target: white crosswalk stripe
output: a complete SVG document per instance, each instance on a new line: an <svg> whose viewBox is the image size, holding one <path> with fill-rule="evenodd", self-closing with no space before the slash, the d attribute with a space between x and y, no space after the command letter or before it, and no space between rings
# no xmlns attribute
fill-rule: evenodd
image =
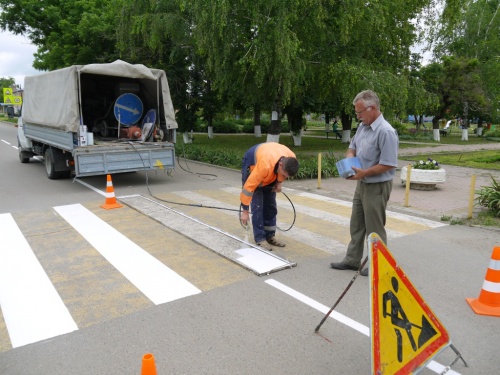
<svg viewBox="0 0 500 375"><path fill-rule="evenodd" d="M200 293L199 289L157 260L108 224L93 214L80 204L55 207L56 211L78 231L93 247L152 301L157 305L195 294Z"/></svg>
<svg viewBox="0 0 500 375"><path fill-rule="evenodd" d="M0 298L1 308L13 346L14 348L77 330L77 326L53 285L32 251L30 246L24 237L10 214L0 214L0 237L4 243L0 248Z"/></svg>

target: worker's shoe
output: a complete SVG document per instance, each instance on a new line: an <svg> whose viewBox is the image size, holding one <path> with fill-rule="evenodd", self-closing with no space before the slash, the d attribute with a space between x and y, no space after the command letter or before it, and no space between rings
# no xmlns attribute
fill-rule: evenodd
<svg viewBox="0 0 500 375"><path fill-rule="evenodd" d="M360 273L360 275L364 276L368 276L368 268L363 269Z"/></svg>
<svg viewBox="0 0 500 375"><path fill-rule="evenodd" d="M275 236L271 237L266 239L267 243L273 246L280 247L285 247L286 245L286 244L277 240Z"/></svg>
<svg viewBox="0 0 500 375"><path fill-rule="evenodd" d="M352 270L356 271L360 268L358 267L352 266L348 264L343 262L338 262L340 263L331 263L331 268L339 270Z"/></svg>
<svg viewBox="0 0 500 375"><path fill-rule="evenodd" d="M260 241L262 242L256 242L256 245L266 250L271 251L273 250L272 246L266 242L264 241Z"/></svg>

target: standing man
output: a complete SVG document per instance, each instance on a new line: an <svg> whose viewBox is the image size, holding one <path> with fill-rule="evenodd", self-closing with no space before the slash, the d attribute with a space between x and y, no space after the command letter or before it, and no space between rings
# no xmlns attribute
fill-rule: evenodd
<svg viewBox="0 0 500 375"><path fill-rule="evenodd" d="M359 158L362 168L352 167L356 174L348 178L352 180L357 180L353 201L350 223L350 230L351 238L344 260L338 263L331 263L332 269L345 270L358 270L360 266L367 234L374 232L378 234L383 241L387 244L387 237L385 229L386 219L386 208L392 188L392 181L397 167L399 142L397 132L384 118L380 110L380 102L376 93L370 90L366 90L359 93L353 101L356 116L361 122L352 140L346 153L346 158L355 157ZM368 276L368 268L361 270L361 275Z"/></svg>
<svg viewBox="0 0 500 375"><path fill-rule="evenodd" d="M252 216L252 222L254 238L257 245L272 251L272 246L284 247L286 245L275 238L277 209L276 192L282 192L282 182L288 178L296 175L299 167L298 161L294 153L286 146L273 142L268 142L253 146L246 152L242 160L242 182L243 186L240 198L242 211L240 219L243 225L247 225L249 218L249 208L251 204Z"/></svg>

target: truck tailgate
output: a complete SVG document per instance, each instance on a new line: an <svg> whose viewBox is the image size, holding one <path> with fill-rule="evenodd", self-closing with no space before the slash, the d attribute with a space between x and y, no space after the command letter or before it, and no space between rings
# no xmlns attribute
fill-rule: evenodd
<svg viewBox="0 0 500 375"><path fill-rule="evenodd" d="M142 170L163 169L173 169L175 161L175 151L173 143L150 143L128 142L126 143L107 143L99 145L85 146L76 147L73 151L75 166L75 172L77 177L130 172Z"/></svg>

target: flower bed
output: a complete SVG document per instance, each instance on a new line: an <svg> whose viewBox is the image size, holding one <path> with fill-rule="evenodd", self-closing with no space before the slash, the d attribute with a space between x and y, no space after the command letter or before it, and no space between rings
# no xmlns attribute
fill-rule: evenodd
<svg viewBox="0 0 500 375"><path fill-rule="evenodd" d="M410 188L417 190L435 190L436 184L446 182L446 173L445 169L441 168L437 162L429 158L426 162L420 160L419 162L415 163L410 172ZM401 169L400 179L402 184L406 184L408 169L406 166Z"/></svg>

